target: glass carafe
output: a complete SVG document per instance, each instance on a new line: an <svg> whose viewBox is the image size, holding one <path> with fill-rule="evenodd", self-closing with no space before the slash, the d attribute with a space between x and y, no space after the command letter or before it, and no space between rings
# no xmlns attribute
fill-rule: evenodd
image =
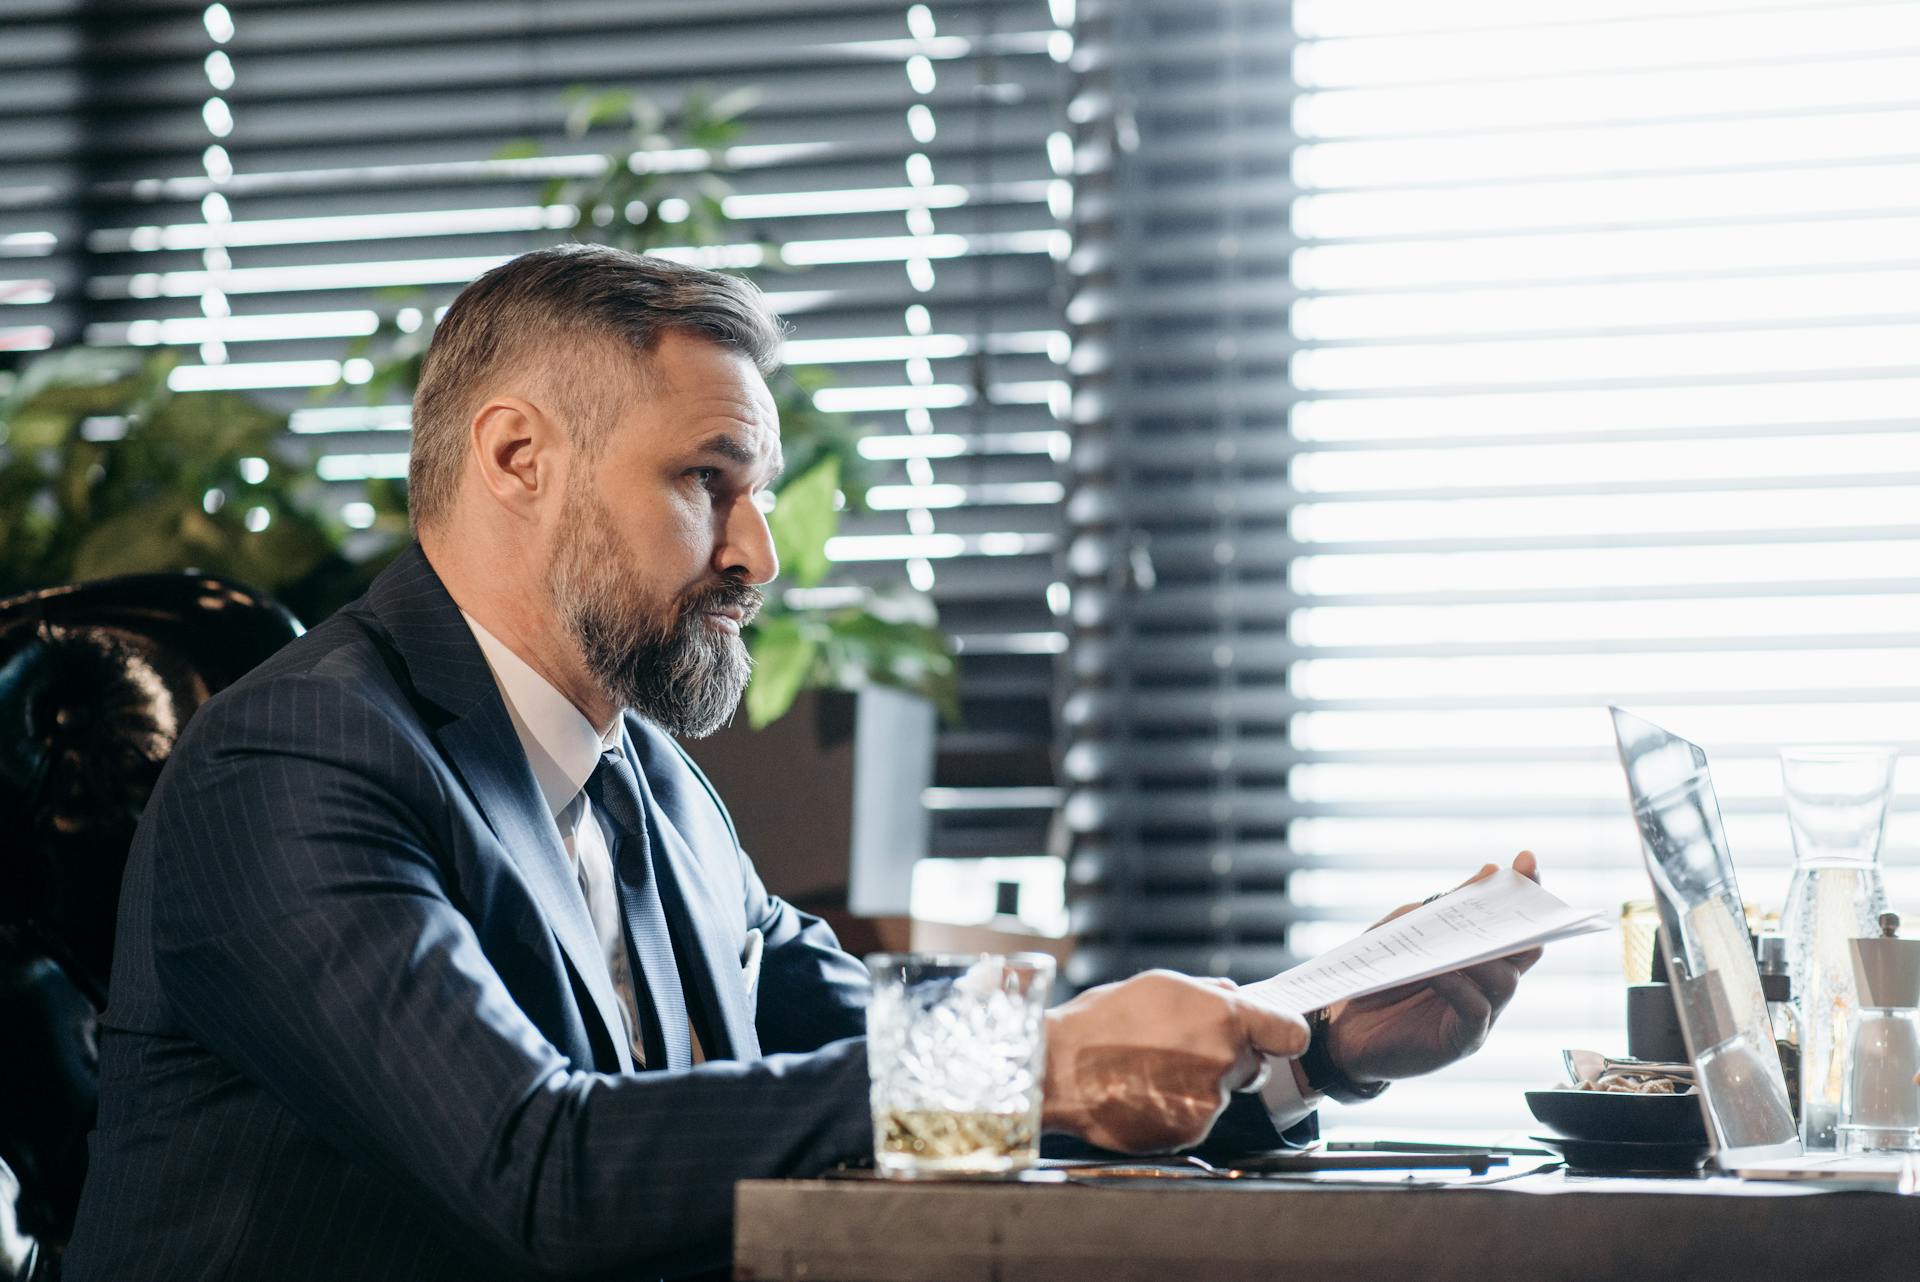
<svg viewBox="0 0 1920 1282"><path fill-rule="evenodd" d="M1848 940L1874 934L1886 899L1880 864L1880 847L1897 754L1888 748L1788 749L1780 755L1796 862L1783 923L1790 945L1792 984L1801 1023L1801 1136L1808 1152L1833 1151L1847 1082L1850 1023L1859 1004Z"/></svg>

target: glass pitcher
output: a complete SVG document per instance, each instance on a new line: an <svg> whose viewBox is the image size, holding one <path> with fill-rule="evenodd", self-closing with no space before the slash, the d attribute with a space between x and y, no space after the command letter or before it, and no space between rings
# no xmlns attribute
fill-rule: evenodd
<svg viewBox="0 0 1920 1282"><path fill-rule="evenodd" d="M1796 862L1783 923L1790 942L1792 982L1801 1025L1801 1133L1807 1152L1834 1151L1848 1077L1850 1025L1859 1003L1848 941L1876 933L1876 921L1887 906L1879 853L1898 753L1880 748L1783 749L1780 759Z"/></svg>

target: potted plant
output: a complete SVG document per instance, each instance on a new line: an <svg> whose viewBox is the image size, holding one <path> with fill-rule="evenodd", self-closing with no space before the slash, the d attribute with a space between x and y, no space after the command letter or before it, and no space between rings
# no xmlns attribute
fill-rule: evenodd
<svg viewBox="0 0 1920 1282"><path fill-rule="evenodd" d="M167 378L178 360L172 352L74 348L37 355L13 373L0 373L0 599L36 588L139 572L193 569L232 577L279 598L302 619L313 622L360 593L380 564L348 557L342 547L350 532L319 503L321 485L308 460L288 444L285 415L235 391L173 391ZM396 489L374 486L375 542L397 550L405 538L404 506Z"/></svg>
<svg viewBox="0 0 1920 1282"><path fill-rule="evenodd" d="M930 780L936 714L957 717L953 654L927 597L904 589L838 593L834 605L817 604L832 568L826 549L845 511L864 511L868 474L854 423L818 409L813 395L828 381L822 370L787 366L769 381L780 416L787 469L775 487L768 519L782 566L781 580L745 636L755 669L744 703L745 721L689 748L727 797L744 842L759 858L770 885L811 908L831 913L846 903L905 914L905 870L927 843L920 791ZM549 181L540 203L565 212L564 229L575 238L646 254L671 246L706 247L708 267L784 269L777 244L739 227L728 214L728 147L737 141L754 92L691 93L671 112L643 96L619 89L577 88L568 94L567 134L577 140L612 126L619 134L595 174ZM412 389L431 334L430 324L398 322L430 314L417 291L398 291L374 334L358 341L348 355L372 360L375 372L362 391L375 404ZM534 159L539 146L522 140L500 150L502 159Z"/></svg>

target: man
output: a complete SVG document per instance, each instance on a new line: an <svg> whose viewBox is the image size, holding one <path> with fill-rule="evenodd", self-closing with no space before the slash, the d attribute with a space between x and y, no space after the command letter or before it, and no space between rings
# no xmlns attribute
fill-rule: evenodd
<svg viewBox="0 0 1920 1282"><path fill-rule="evenodd" d="M102 1109L68 1272L72 1278L671 1276L724 1262L736 1180L814 1173L869 1149L862 971L822 925L766 893L718 801L669 736L707 734L730 715L748 676L739 634L778 567L760 503L781 465L777 418L762 377L777 359L779 324L743 281L599 248L572 246L527 255L485 275L457 299L433 339L416 399L410 498L419 541L357 601L210 703L192 723L155 793L130 861L102 1054ZM1110 1149L1172 1149L1203 1140L1234 1089L1272 1077L1233 1111L1260 1144L1309 1112L1314 1088L1373 1090L1388 1077L1435 1068L1479 1044L1526 959L1493 964L1322 1019L1316 1048L1302 1019L1265 1010L1221 985L1158 972L1088 993L1049 1014L1045 1127Z"/></svg>

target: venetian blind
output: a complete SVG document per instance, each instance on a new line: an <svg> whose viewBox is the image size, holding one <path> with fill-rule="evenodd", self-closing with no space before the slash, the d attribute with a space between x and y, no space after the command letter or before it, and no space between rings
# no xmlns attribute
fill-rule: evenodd
<svg viewBox="0 0 1920 1282"><path fill-rule="evenodd" d="M1065 342L1054 297L1067 195L1047 152L1069 40L1043 0L971 0L911 5L890 0L464 0L460 3L243 0L210 5L169 0L34 0L10 23L3 107L21 119L0 144L9 195L0 255L29 249L59 267L0 274L58 278L57 299L26 340L180 346L179 387L249 387L294 409L293 430L315 449L349 523L371 519L357 488L369 476L401 474L407 445L406 405L311 404L307 389L369 372L343 356L348 341L373 329L388 286L420 287L419 310L443 307L466 281L509 256L561 237L562 214L537 203L546 179L595 172L615 133L568 139L562 93L576 84L631 89L670 105L692 90L759 89L740 144L727 152L742 243L700 260L722 265L751 261L747 232L783 244L794 271L761 279L794 328L788 359L832 371L818 403L870 425L874 513L849 520L831 549L847 586L902 579L933 596L961 650L964 724L943 733L932 805L941 854L1039 854L1052 801L1050 668L1064 640L1044 601L1057 543ZM499 159L504 144L523 138L539 144L538 159Z"/></svg>
<svg viewBox="0 0 1920 1282"><path fill-rule="evenodd" d="M1920 312L1914 307L1920 200L1920 4L1577 0L1552 6L1478 0L1438 7L1390 0L1299 0L1291 5L1155 7L1179 38L1125 46L1140 65L1183 73L1170 99L1142 92L1130 167L1162 191L1205 132L1232 179L1216 209L1186 216L1186 254L1165 269L1219 300L1192 332L1189 403L1130 430L1177 470L1184 494L1086 531L1148 549L1158 578L1090 630L1152 629L1154 648L1125 663L1132 695L1089 683L1080 772L1089 782L1082 873L1104 911L1110 849L1148 892L1127 901L1125 959L1145 961L1144 931L1182 922L1181 956L1241 975L1355 932L1379 911L1531 846L1561 896L1600 908L1648 895L1603 706L1622 702L1708 748L1747 898L1762 911L1780 908L1791 857L1774 754L1784 742L1920 742L1920 525ZM1555 946L1478 1058L1329 1120L1396 1130L1528 1127L1520 1090L1556 1080L1560 1046L1624 1049L1618 937ZM1895 906L1920 901L1914 816L1901 808L1889 826L1886 858ZM1122 768L1169 800L1123 824L1103 787Z"/></svg>
<svg viewBox="0 0 1920 1282"><path fill-rule="evenodd" d="M84 270L84 203L80 198L93 158L85 142L93 122L82 111L92 89L87 35L81 23L82 0L23 0L0 16L0 119L5 119L4 143L0 143L0 353L41 350L77 336L80 323L78 282Z"/></svg>

